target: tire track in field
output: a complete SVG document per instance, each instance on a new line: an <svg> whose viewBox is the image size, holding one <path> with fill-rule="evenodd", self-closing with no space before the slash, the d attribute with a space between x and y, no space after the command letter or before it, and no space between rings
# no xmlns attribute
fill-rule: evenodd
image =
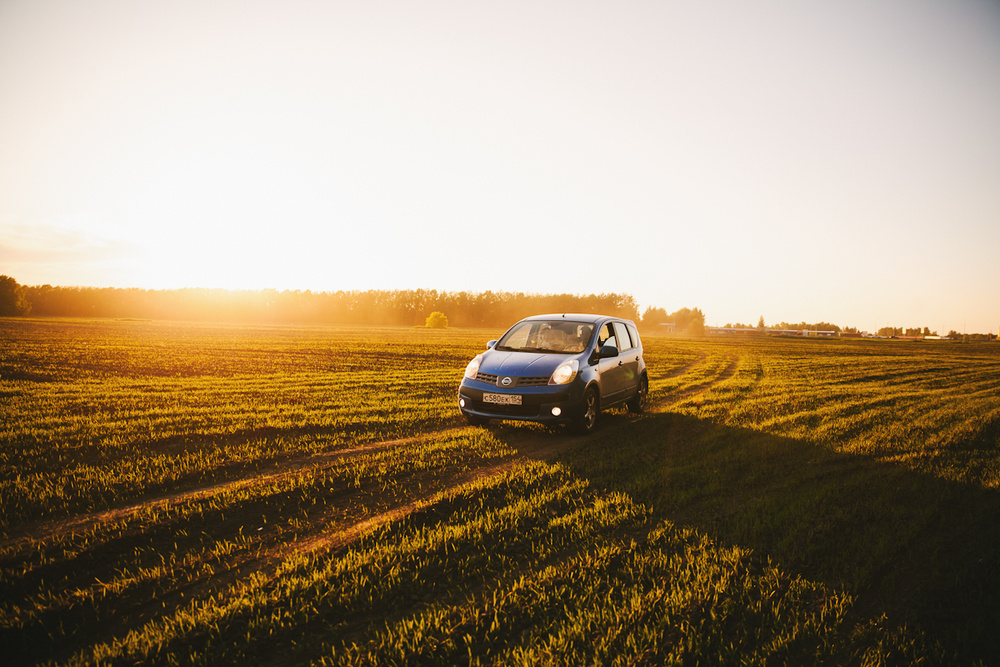
<svg viewBox="0 0 1000 667"><path fill-rule="evenodd" d="M320 555L343 549L383 527L429 507L459 492L463 487L511 472L529 460L549 460L557 454L594 438L597 434L567 438L559 438L552 434L534 432L515 435L504 439L519 452L515 457L505 461L481 466L452 475L441 489L393 507L363 520L337 526L329 530L323 528L337 523L334 509L327 516L318 516L310 521L311 532L260 551L223 576L232 579L239 579L249 572L262 573L270 580L277 576L281 565L291 557ZM467 430L470 426L456 429L447 429L413 438L408 438L378 443L380 447L403 446L452 432ZM355 450L369 449L361 446Z"/></svg>
<svg viewBox="0 0 1000 667"><path fill-rule="evenodd" d="M463 486L511 471L524 462L523 456L502 463L486 466L467 471L453 477L445 488L409 502L401 504L377 515L325 534L316 535L286 544L264 557L271 561L280 561L293 555L311 555L319 552L342 548L384 526L434 504L460 490Z"/></svg>
<svg viewBox="0 0 1000 667"><path fill-rule="evenodd" d="M416 436L366 443L362 445L325 452L300 454L292 456L279 463L281 469L272 473L251 472L225 481L144 499L122 506L87 513L69 518L46 520L20 528L17 535L0 541L0 549L24 547L34 542L57 538L72 532L84 532L100 524L129 519L144 511L162 508L210 498L221 493L277 482L300 475L315 474L332 466L343 457L360 453L375 452L395 447L401 447L460 432L463 427L425 432Z"/></svg>
<svg viewBox="0 0 1000 667"><path fill-rule="evenodd" d="M179 609L189 601L214 599L216 604L225 604L227 600L244 596L249 590L267 586L281 575L284 565L293 557L313 557L338 551L392 523L439 502L460 490L465 485L509 472L525 462L524 456L453 474L447 481L445 487L351 524L338 519L336 507L312 518L306 534L289 536L281 534L271 536L267 544L238 553L225 569L217 570L208 577L198 576L162 592L155 599L143 601L131 609L134 618L141 619L138 627L159 622L163 609L175 606ZM418 438L406 438L378 443L382 449L428 439L435 434L427 434ZM442 429L438 434L469 429L465 427L459 429ZM300 469L301 475L313 471L316 467ZM114 641L113 633L104 640ZM372 449L360 447L355 450Z"/></svg>
<svg viewBox="0 0 1000 667"><path fill-rule="evenodd" d="M672 379L685 374L703 363L708 356L706 352L699 352L697 358L685 365L670 371L664 374L656 375L649 379L654 380Z"/></svg>
<svg viewBox="0 0 1000 667"><path fill-rule="evenodd" d="M275 568L284 560L294 555L311 555L343 548L385 526L431 506L457 492L464 486L512 471L527 460L550 461L560 454L600 437L598 433L572 436L534 431L506 433L503 441L518 451L518 456L505 462L481 466L454 476L443 489L397 506L361 521L283 544L262 555L258 563L266 563L265 567ZM698 385L698 393L705 391L735 375L739 361L734 357L724 371L710 382ZM465 430L460 428L425 434L419 437L379 443L381 447L402 446L453 431ZM704 361L703 357L671 373L676 376L687 372ZM658 402L656 412L666 411L667 404ZM310 522L317 527L323 525L324 520Z"/></svg>
<svg viewBox="0 0 1000 667"><path fill-rule="evenodd" d="M508 461L481 466L453 476L444 488L407 503L401 504L382 513L324 535L320 535L291 544L282 552L276 552L273 557L284 558L294 554L306 553L310 554L325 550L341 548L387 524L432 505L460 490L464 486L510 472L528 460L548 461L563 452L578 446L594 438L597 434L564 437L560 434L533 432L526 432L503 438L509 445L517 450L518 455ZM394 442L401 446L418 439L406 439ZM452 431L460 431L471 427L463 427ZM446 430L436 433L440 435L450 431Z"/></svg>
<svg viewBox="0 0 1000 667"><path fill-rule="evenodd" d="M730 361L720 374L714 377L687 387L666 396L656 402L656 406L650 409L651 412L661 413L665 412L682 401L704 394L718 385L732 378L739 369L739 357L730 355ZM669 377L676 377L689 371L704 361L704 356L702 358L682 368L681 372Z"/></svg>
<svg viewBox="0 0 1000 667"><path fill-rule="evenodd" d="M267 585L281 575L282 565L294 557L310 557L333 553L346 548L381 528L434 505L459 492L463 487L511 472L529 460L550 460L559 453L581 445L598 437L597 433L570 437L535 431L506 433L503 440L518 451L518 455L510 460L481 466L453 475L443 488L349 525L342 525L331 530L323 530L327 517L318 517L309 523L313 533L277 544L258 553L223 575L230 579L241 579L250 572L264 576L252 585ZM456 429L445 429L416 437L378 443L384 447L401 446L453 431L467 430L472 426ZM229 595L245 595L245 588L237 586L230 589ZM272 659L264 664L275 664ZM217 594L226 595L219 589Z"/></svg>

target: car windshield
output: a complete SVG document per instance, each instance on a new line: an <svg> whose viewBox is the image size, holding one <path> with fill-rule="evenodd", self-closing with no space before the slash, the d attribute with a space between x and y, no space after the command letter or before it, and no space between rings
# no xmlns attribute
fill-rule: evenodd
<svg viewBox="0 0 1000 667"><path fill-rule="evenodd" d="M496 350L546 353L559 353L570 354L583 352L589 343L594 329L593 324L561 320L532 320L518 323L499 340L495 348Z"/></svg>

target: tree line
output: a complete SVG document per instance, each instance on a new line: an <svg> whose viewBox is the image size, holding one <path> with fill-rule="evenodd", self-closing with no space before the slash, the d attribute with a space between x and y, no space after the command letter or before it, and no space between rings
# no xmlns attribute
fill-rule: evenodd
<svg viewBox="0 0 1000 667"><path fill-rule="evenodd" d="M835 324L827 322L808 323L804 322L794 323L782 322L776 325L766 325L762 315L756 326L739 323L726 323L724 328L743 329L755 329L761 333L775 330L796 331L831 331L840 334L862 334L857 327L841 327ZM885 338L914 338L939 337L938 331L933 331L928 327L899 327L887 326L879 329L875 335ZM961 334L952 329L947 335L947 339L969 342L990 342L998 339L997 334L985 333Z"/></svg>
<svg viewBox="0 0 1000 667"><path fill-rule="evenodd" d="M451 327L505 327L527 315L542 313L581 312L613 315L637 321L649 333L676 333L699 336L705 333L705 314L698 308L682 308L671 313L660 307L647 306L640 319L635 299L629 294L609 293L583 295L565 294L541 294L503 291L453 292L430 289L400 290L360 290L325 292L290 290L234 290L203 288L152 290L134 288L63 287L48 285L26 287L7 275L0 275L0 316L106 317L144 319L390 325L424 326L432 313L442 314ZM765 328L762 316L756 326L726 323L727 328L817 330L857 333L857 329L828 323L785 323ZM883 335L932 335L929 329L888 327L878 332ZM962 334L952 331L948 336L957 340L996 340L996 334Z"/></svg>
<svg viewBox="0 0 1000 667"><path fill-rule="evenodd" d="M608 293L584 295L562 294L539 294L501 291L453 292L430 289L402 290L360 290L325 292L290 290L234 290L199 288L152 290L136 288L115 288L40 286L24 286L7 276L0 276L0 316L19 315L153 319L390 325L423 325L432 312L443 313L452 327L505 327L527 315L551 312L601 313L639 320L635 299L629 294Z"/></svg>
<svg viewBox="0 0 1000 667"><path fill-rule="evenodd" d="M641 322L647 329L667 324L671 325L672 332L699 336L705 333L705 315L699 308L682 308L669 314L665 309L657 307L648 307L644 313Z"/></svg>
<svg viewBox="0 0 1000 667"><path fill-rule="evenodd" d="M784 321L775 325L766 325L763 316L761 316L756 326L739 323L726 323L724 328L745 329L756 329L764 331L773 330L792 330L827 331L853 333L857 332L856 328L851 327L847 327L843 329L838 325L823 321L815 323L800 322L798 323L789 323Z"/></svg>
<svg viewBox="0 0 1000 667"><path fill-rule="evenodd" d="M928 327L898 327L889 326L878 329L877 335L888 338L910 338L939 337L938 331L933 331ZM946 337L952 340L958 340L966 342L989 342L997 340L998 336L992 333L983 334L981 333L960 333L955 330L950 330Z"/></svg>

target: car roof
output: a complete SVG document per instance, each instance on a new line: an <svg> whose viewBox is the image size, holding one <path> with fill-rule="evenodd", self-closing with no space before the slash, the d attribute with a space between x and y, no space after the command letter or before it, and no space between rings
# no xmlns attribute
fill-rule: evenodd
<svg viewBox="0 0 1000 667"><path fill-rule="evenodd" d="M567 313L554 313L539 315L524 318L520 321L551 320L559 320L563 319L569 321L592 323L595 324L607 320L617 320L627 322L631 321L623 318L613 316L593 314Z"/></svg>

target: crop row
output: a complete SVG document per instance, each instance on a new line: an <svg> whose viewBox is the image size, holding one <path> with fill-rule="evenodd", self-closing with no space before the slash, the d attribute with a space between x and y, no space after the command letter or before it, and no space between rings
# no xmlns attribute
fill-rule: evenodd
<svg viewBox="0 0 1000 667"><path fill-rule="evenodd" d="M738 342L695 343L706 356L697 367L707 379L698 380L698 373L686 373L671 381L673 386L660 385L660 399L670 402L672 411L716 423L804 440L844 453L867 455L951 480L992 488L1000 488L1000 467L996 461L1000 438L1000 356L996 346L936 346L914 343L743 340ZM736 366L723 371L725 358Z"/></svg>

